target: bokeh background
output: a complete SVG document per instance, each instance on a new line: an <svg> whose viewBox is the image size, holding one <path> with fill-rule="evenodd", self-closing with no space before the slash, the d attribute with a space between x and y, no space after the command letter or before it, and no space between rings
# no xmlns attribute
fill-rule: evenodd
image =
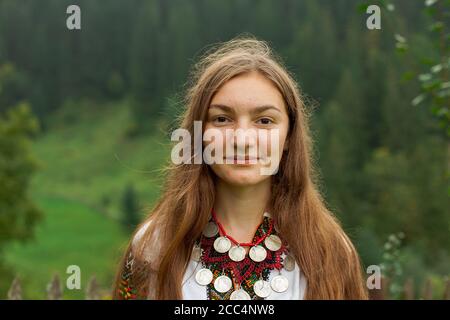
<svg viewBox="0 0 450 320"><path fill-rule="evenodd" d="M158 197L163 179L162 169L170 158L170 134L176 116L183 107L181 100L190 67L209 46L247 32L270 43L300 84L312 113L312 130L315 142L315 158L321 174L321 189L327 202L357 246L365 265L382 265L385 278L389 278L389 297L403 299L405 283L413 284L414 297L421 297L422 290L429 290L427 298L442 298L450 271L449 150L449 0L362 1L350 0L190 0L92 0L86 1L44 0L0 0L0 298L5 299L14 277L20 279L23 298L45 299L47 282L56 274L65 285L67 266L77 265L81 267L82 290L63 289L63 299L83 299L88 280L94 275L102 289L101 297L107 299L118 260L136 224L143 219ZM366 8L370 3L381 7L381 30L368 30ZM81 7L81 30L68 30L66 8L73 3Z"/></svg>

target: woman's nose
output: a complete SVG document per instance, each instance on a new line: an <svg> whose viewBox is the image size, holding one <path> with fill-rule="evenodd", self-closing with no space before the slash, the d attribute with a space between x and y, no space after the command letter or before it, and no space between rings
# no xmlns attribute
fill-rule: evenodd
<svg viewBox="0 0 450 320"><path fill-rule="evenodd" d="M253 127L251 121L243 120L238 122L234 130L234 137L233 141L235 148L238 148L238 150L243 152L247 149L255 147L257 142L257 130Z"/></svg>

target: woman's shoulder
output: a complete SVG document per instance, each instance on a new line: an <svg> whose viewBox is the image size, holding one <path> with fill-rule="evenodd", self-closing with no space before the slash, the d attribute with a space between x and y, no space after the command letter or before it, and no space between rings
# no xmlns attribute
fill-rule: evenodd
<svg viewBox="0 0 450 320"><path fill-rule="evenodd" d="M156 269L159 256L160 256L161 244L159 237L159 230L153 218L149 218L138 226L136 231L132 239L132 249L134 256L140 258L147 263L153 268L151 269ZM149 231L152 234L148 234Z"/></svg>
<svg viewBox="0 0 450 320"><path fill-rule="evenodd" d="M132 241L133 248L137 247L137 246L143 238L150 225L152 224L152 219L148 219L142 223L137 227L137 231L134 234Z"/></svg>

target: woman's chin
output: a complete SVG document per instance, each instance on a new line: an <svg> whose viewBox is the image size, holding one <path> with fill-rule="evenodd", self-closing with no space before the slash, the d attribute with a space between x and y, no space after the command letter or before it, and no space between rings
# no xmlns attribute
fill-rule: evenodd
<svg viewBox="0 0 450 320"><path fill-rule="evenodd" d="M227 168L227 170L212 170L226 183L237 186L241 186L254 185L259 183L268 178L268 176L260 175L260 168L256 166L248 167L245 168L241 167L231 168Z"/></svg>

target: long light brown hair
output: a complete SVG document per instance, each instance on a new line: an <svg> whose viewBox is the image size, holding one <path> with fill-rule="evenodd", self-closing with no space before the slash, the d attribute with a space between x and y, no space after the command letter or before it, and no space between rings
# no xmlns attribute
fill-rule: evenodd
<svg viewBox="0 0 450 320"><path fill-rule="evenodd" d="M283 154L277 174L272 177L272 189L269 207L280 234L289 247L307 281L305 299L366 299L367 295L359 257L354 247L334 216L327 208L317 188L317 175L313 167L312 150L312 141L309 130L309 116L297 83L267 43L247 35L230 40L210 49L193 68L184 102L186 108L179 120L181 128L187 129L194 136L194 121L206 121L208 108L213 96L223 84L235 76L254 71L259 72L273 82L284 98L289 117L288 148ZM133 283L140 293L144 292L152 299L182 299L182 281L195 240L200 236L209 219L215 198L214 174L207 164L171 165L159 200L146 219L136 230L135 235L144 225L148 226L136 243L130 241L124 260L131 250L135 258L134 269L140 271ZM116 297L124 262L123 260L118 271L113 296Z"/></svg>

